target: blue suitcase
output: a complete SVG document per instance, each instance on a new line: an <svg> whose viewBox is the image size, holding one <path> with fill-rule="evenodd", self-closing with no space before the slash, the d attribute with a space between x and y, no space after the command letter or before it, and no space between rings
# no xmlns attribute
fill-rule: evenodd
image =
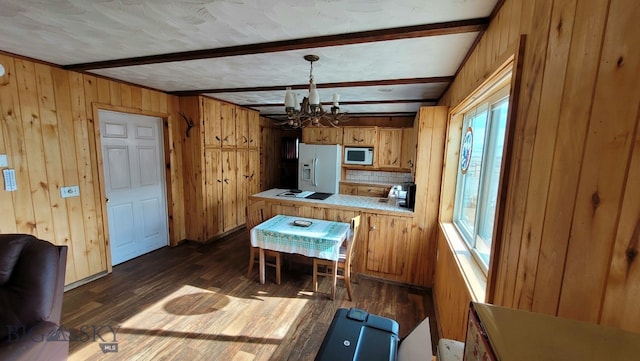
<svg viewBox="0 0 640 361"><path fill-rule="evenodd" d="M314 361L396 361L397 355L399 324L394 320L370 314L363 310L354 308L349 309L339 308L336 312Z"/></svg>

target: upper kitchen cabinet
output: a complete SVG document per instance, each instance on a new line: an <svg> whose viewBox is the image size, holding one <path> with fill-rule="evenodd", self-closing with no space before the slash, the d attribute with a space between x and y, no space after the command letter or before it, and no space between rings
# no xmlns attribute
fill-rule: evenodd
<svg viewBox="0 0 640 361"><path fill-rule="evenodd" d="M343 138L343 128L325 127L307 127L302 129L302 143L311 144L342 144Z"/></svg>
<svg viewBox="0 0 640 361"><path fill-rule="evenodd" d="M199 113L202 123L202 132L205 146L222 147L222 126L219 118L220 110L220 102L208 98L200 97L199 100Z"/></svg>
<svg viewBox="0 0 640 361"><path fill-rule="evenodd" d="M235 147L237 143L236 122L236 106L228 103L220 102L218 118L220 122L222 130L222 136L221 143L222 147Z"/></svg>
<svg viewBox="0 0 640 361"><path fill-rule="evenodd" d="M377 142L377 127L343 127L343 146L360 146L375 147Z"/></svg>
<svg viewBox="0 0 640 361"><path fill-rule="evenodd" d="M376 150L378 161L378 168L402 168L402 162L402 128L378 128L378 146Z"/></svg>
<svg viewBox="0 0 640 361"><path fill-rule="evenodd" d="M259 112L245 108L239 107L235 107L235 114L236 136L236 144L238 148L243 148L247 147L251 149L259 149L259 143L260 132L259 121Z"/></svg>
<svg viewBox="0 0 640 361"><path fill-rule="evenodd" d="M237 143L236 136L236 106L231 104L204 97L200 97L200 110L203 123L204 141L205 146L220 147L235 147Z"/></svg>
<svg viewBox="0 0 640 361"><path fill-rule="evenodd" d="M415 172L415 167L416 151L417 143L416 132L414 128L402 128L401 164L401 168L408 169L413 173Z"/></svg>

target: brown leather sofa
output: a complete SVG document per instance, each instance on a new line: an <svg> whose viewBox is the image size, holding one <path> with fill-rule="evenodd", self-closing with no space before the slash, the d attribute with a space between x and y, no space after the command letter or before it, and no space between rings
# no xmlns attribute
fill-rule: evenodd
<svg viewBox="0 0 640 361"><path fill-rule="evenodd" d="M67 252L67 246L57 246L30 235L20 234L0 234L0 360L67 360L69 346L69 334L60 326Z"/></svg>

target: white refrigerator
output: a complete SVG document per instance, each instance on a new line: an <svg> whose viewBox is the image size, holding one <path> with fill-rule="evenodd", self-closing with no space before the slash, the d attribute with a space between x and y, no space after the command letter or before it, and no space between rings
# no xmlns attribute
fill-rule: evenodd
<svg viewBox="0 0 640 361"><path fill-rule="evenodd" d="M305 191L312 191L326 193L338 193L339 189L341 158L341 145L322 145L299 143L298 189Z"/></svg>

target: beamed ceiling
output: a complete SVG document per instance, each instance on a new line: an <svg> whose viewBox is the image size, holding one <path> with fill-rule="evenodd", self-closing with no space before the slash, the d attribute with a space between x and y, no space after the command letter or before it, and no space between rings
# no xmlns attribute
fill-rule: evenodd
<svg viewBox="0 0 640 361"><path fill-rule="evenodd" d="M300 100L308 93L309 63L302 58L307 54L317 54L321 59L313 64L313 73L323 104L330 105L333 93L339 93L341 111L355 116L412 115L422 106L435 104L445 91L479 36L486 28L498 0L181 0L39 0L0 0L0 50L57 65L69 70L82 71L179 95L201 94L258 110L265 116L275 119L283 117L285 88L291 85Z"/></svg>

